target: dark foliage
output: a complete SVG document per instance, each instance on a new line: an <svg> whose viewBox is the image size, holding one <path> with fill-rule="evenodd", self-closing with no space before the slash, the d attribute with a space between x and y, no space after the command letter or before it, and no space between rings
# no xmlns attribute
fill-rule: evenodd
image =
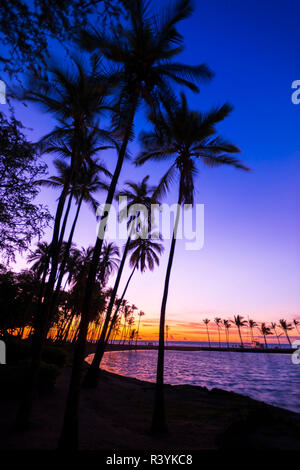
<svg viewBox="0 0 300 470"><path fill-rule="evenodd" d="M9 120L0 113L0 245L1 255L5 258L10 259L14 259L16 252L20 252L28 248L33 239L42 235L43 230L50 220L50 215L47 208L40 204L35 204L34 201L39 192L39 188L35 183L36 179L45 174L46 170L46 166L40 161L33 145L27 141L22 132L21 124L13 118Z"/></svg>
<svg viewBox="0 0 300 470"><path fill-rule="evenodd" d="M0 53L0 67L11 76L28 69L32 71L42 68L48 56L49 41L55 39L62 45L66 44L65 50L70 46L70 42L80 28L85 26L91 17L96 21L106 25L112 22L117 21L122 9L118 0L41 0L28 1L24 0L0 0L0 42L2 46Z"/></svg>

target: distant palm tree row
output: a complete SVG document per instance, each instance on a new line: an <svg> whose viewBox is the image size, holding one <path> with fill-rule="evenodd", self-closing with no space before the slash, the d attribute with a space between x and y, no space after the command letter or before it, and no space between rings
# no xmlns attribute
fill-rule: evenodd
<svg viewBox="0 0 300 470"><path fill-rule="evenodd" d="M255 345L254 336L255 327L258 331L259 335L263 336L265 347L268 348L267 337L274 334L276 336L279 348L281 346L280 337L284 334L291 348L292 346L288 332L294 329L300 334L299 327L300 321L294 319L292 323L290 323L284 319L280 319L278 323L272 321L269 326L264 322L260 323L260 324L251 319L245 320L243 316L238 315L232 320L216 317L213 321L217 327L219 348L221 345L221 334L222 328L224 328L225 340L229 349L229 341L230 329L233 324L237 327L240 340L240 344L243 349L244 343L242 336L242 328L249 327L252 345ZM211 347L211 337L208 324L212 321L206 317L203 321L205 325L209 347Z"/></svg>

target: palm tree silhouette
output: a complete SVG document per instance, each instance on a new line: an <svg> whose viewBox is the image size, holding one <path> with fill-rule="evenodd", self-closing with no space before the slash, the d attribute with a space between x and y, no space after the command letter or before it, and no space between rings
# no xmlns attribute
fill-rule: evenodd
<svg viewBox="0 0 300 470"><path fill-rule="evenodd" d="M160 242L162 237L151 238L151 234L152 233L148 234L148 227L143 235L143 233L141 233L142 236L135 239L131 241L129 249L132 252L130 258L129 263L132 269L131 273L124 288L123 292L118 302L118 304L113 316L110 329L106 339L106 343L108 342L110 334L111 329L115 322L117 318L119 307L123 300L127 290L130 282L136 269L140 270L143 273L147 269L153 272L155 265L159 266L159 256L161 256L164 250L163 246Z"/></svg>
<svg viewBox="0 0 300 470"><path fill-rule="evenodd" d="M44 287L46 278L46 270L51 260L51 267L46 287L45 289L41 289L38 309L36 317L36 326L33 337L32 362L26 383L26 387L18 414L17 419L18 426L23 427L28 424L33 401L33 395L37 384L37 380L43 346L47 333L51 304L51 299L56 278L60 251L59 238L62 216L70 185L74 174L81 166L83 159L81 148L82 139L88 127L95 127L95 116L102 112L106 105L105 101L109 90L107 82L101 86L100 82L96 84L93 76L96 70L86 71L79 63L74 61L74 69L70 71L54 66L49 67L50 81L41 78L37 80L31 80L28 90L25 94L25 99L37 103L58 119L60 125L42 140L53 141L68 136L72 144L72 151L69 176L66 180L58 201L54 222L54 226L51 240L47 266L43 275L42 283ZM104 134L99 129L99 133L104 139ZM105 138L109 138L109 134L105 132Z"/></svg>
<svg viewBox="0 0 300 470"><path fill-rule="evenodd" d="M117 194L117 198L122 197L127 197L127 203L125 208L121 211L120 216L121 221L128 214L128 225L129 235L126 243L124 247L123 253L119 268L107 309L106 315L100 338L99 339L94 357L84 379L84 385L87 387L95 387L98 382L100 362L103 356L106 338L117 293L131 242L131 238L134 230L139 222L139 215L142 204L150 213L152 204L158 203L157 199L153 197L153 192L155 188L148 185L149 176L147 175L139 184L128 180L125 184L125 188Z"/></svg>
<svg viewBox="0 0 300 470"><path fill-rule="evenodd" d="M119 149L117 163L106 199L106 208L112 204L117 184L122 168L128 144L133 135L134 122L136 111L142 101L153 107L157 107L159 103L169 100L173 94L170 87L170 83L175 83L187 87L193 91L198 92L197 82L210 79L213 75L206 65L190 66L173 62L173 58L182 51L183 39L177 28L177 24L191 15L193 10L190 0L180 0L170 8L159 18L149 11L149 4L141 0L131 0L124 3L128 16L126 23L110 34L105 32L85 31L81 33L80 45L89 51L97 51L106 58L109 62L117 65L114 72L111 76L111 81L120 86L120 90L115 108L114 124L122 136L122 143ZM72 378L68 395L64 423L60 441L60 448L78 448L78 397L80 388L81 368L84 358L86 337L89 321L90 300L95 281L98 260L100 255L109 211L105 211L104 217L100 218L99 233L95 245L94 255L91 264L83 302L80 327L72 369Z"/></svg>
<svg viewBox="0 0 300 470"><path fill-rule="evenodd" d="M280 319L279 322L280 327L281 327L284 332L291 348L291 342L288 333L288 331L292 330L293 328L291 324L289 323L284 319Z"/></svg>
<svg viewBox="0 0 300 470"><path fill-rule="evenodd" d="M260 327L259 329L264 338L265 346L267 349L268 347L268 346L266 338L267 335L271 335L272 333L269 327L266 326L266 323L262 322Z"/></svg>
<svg viewBox="0 0 300 470"><path fill-rule="evenodd" d="M140 325L141 317L145 315L145 312L144 312L140 310L138 314L138 324L136 337L136 341L135 345L137 348L137 343L139 335Z"/></svg>
<svg viewBox="0 0 300 470"><path fill-rule="evenodd" d="M221 338L220 331L221 325L220 327L222 319L218 317L217 316L214 320L217 326L218 331L219 347L221 347Z"/></svg>
<svg viewBox="0 0 300 470"><path fill-rule="evenodd" d="M248 322L250 329L251 339L252 343L254 341L254 337L253 332L254 328L258 326L256 322L254 320L250 319L249 318Z"/></svg>
<svg viewBox="0 0 300 470"><path fill-rule="evenodd" d="M206 326L208 341L209 345L209 349L211 347L210 338L209 332L208 325L210 321L209 319L204 319L203 321Z"/></svg>
<svg viewBox="0 0 300 470"><path fill-rule="evenodd" d="M271 322L271 328L274 332L277 338L278 344L280 348L281 346L279 336L277 330L277 326L276 322Z"/></svg>
<svg viewBox="0 0 300 470"><path fill-rule="evenodd" d="M189 110L185 95L182 92L180 102L165 103L166 112L156 112L148 116L154 127L153 131L142 134L141 139L143 150L135 162L140 165L151 159L158 161L167 158L172 158L173 161L169 169L162 178L158 187L157 194L163 194L168 190L171 183L177 175L179 181L178 202L166 275L160 318L159 351L157 369L156 395L152 425L153 432L159 432L166 429L164 407L163 379L164 371L164 348L165 316L171 270L174 256L181 206L187 205L194 206L194 179L197 173L197 162L201 161L206 165L211 167L223 165L230 165L240 169L247 169L238 160L226 154L241 152L237 147L216 135L216 124L224 119L232 110L231 106L226 104L205 114Z"/></svg>
<svg viewBox="0 0 300 470"><path fill-rule="evenodd" d="M225 326L225 330L227 346L229 349L229 330L231 326L230 321L226 319L224 319L223 322L224 328Z"/></svg>
<svg viewBox="0 0 300 470"><path fill-rule="evenodd" d="M36 274L36 278L40 279L46 267L48 258L49 249L49 245L47 242L43 241L37 243L37 247L34 252L33 252L27 257L27 261L34 264L32 264L31 268Z"/></svg>
<svg viewBox="0 0 300 470"><path fill-rule="evenodd" d="M247 323L244 319L243 321L243 317L239 315L235 316L234 317L233 323L237 326L240 339L241 347L243 348L244 346L241 333L241 329L244 325L245 327Z"/></svg>
<svg viewBox="0 0 300 470"><path fill-rule="evenodd" d="M99 274L98 278L100 282L103 287L107 284L108 280L112 273L118 269L119 261L119 248L112 242L104 241L100 258L99 267Z"/></svg>
<svg viewBox="0 0 300 470"><path fill-rule="evenodd" d="M55 292L53 296L50 312L50 317L58 301L61 284L65 273L65 267L68 261L73 238L80 211L83 202L90 206L95 213L99 202L92 196L100 191L108 188L103 179L100 175L111 176L109 171L105 167L99 160L91 160L93 153L98 151L100 147L91 147L92 142L89 142L89 151L88 153L89 163L84 163L73 178L70 187L70 196L68 206L65 215L63 225L65 225L71 200L74 196L77 207L67 242L64 251L64 255L60 264L59 275L56 285ZM64 161L58 159L54 162L61 174L57 177L52 177L41 183L47 185L63 185L70 168ZM63 238L64 229L62 228L60 238Z"/></svg>

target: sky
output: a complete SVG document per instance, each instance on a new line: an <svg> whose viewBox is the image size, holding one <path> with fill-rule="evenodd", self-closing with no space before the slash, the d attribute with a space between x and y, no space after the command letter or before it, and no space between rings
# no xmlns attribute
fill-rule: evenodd
<svg viewBox="0 0 300 470"><path fill-rule="evenodd" d="M194 15L180 25L180 29L185 39L186 48L180 57L181 61L190 64L207 63L216 75L210 83L201 85L200 94L187 93L190 106L196 110L208 110L214 106L228 102L235 106L231 116L218 126L219 133L233 142L242 149L241 159L252 171L248 173L229 168L209 169L199 165L199 174L196 181L196 202L204 205L204 247L198 251L186 251L184 241L178 241L172 272L167 308L167 323L170 328L170 338L176 340L204 340L205 336L202 319L215 317L230 318L237 314L260 321L276 321L280 318L300 318L300 279L299 208L300 144L299 140L300 118L300 106L292 103L292 82L300 79L299 42L299 23L300 5L298 1L268 0L212 0L208 2L197 0ZM157 338L159 314L170 241L165 241L165 251L158 269L142 274L136 273L126 295L127 299L144 311L141 334L145 339ZM29 128L28 135L33 141L52 129L55 122L34 106L25 107L19 103L16 107L17 117ZM163 172L168 168L169 162L147 164L137 169L128 161L122 172L120 186L129 179L139 181L148 173L152 184L157 184ZM95 218L88 208L83 208L74 237L78 246L87 246L95 243L96 225ZM53 213L58 194L51 190L43 190L39 197ZM136 134L148 127L142 109L135 120ZM164 202L175 203L177 194L175 185ZM133 156L138 153L139 147L137 141L129 147ZM109 153L108 168L113 169L116 157ZM125 284L130 272L126 267L120 291ZM18 257L17 270L25 266L25 260ZM161 8L165 1L153 1L154 6ZM50 174L52 170L51 159L47 157ZM101 203L105 197L101 193L98 198Z"/></svg>

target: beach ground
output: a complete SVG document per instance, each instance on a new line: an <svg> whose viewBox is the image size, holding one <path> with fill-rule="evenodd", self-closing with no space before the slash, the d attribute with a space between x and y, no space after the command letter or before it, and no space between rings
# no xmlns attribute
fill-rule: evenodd
<svg viewBox="0 0 300 470"><path fill-rule="evenodd" d="M248 449L300 449L300 414L274 407L237 394L216 389L209 391L205 388L185 385L177 386L166 386L166 405L169 433L162 436L152 436L149 432L154 392L154 384L101 371L97 389L82 389L80 412L80 449L91 450L174 450L227 449L243 448ZM71 369L70 361L63 369L52 392L37 398L34 409L30 429L22 433L13 431L12 427L18 404L17 399L3 398L0 404L1 430L0 449L56 449L61 428Z"/></svg>

